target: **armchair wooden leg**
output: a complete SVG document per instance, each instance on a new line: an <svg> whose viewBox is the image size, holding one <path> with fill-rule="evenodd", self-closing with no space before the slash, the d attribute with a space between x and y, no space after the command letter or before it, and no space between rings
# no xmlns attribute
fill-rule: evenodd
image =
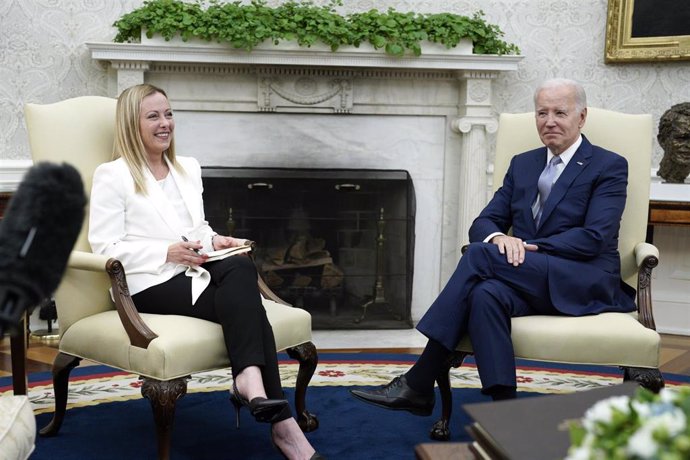
<svg viewBox="0 0 690 460"><path fill-rule="evenodd" d="M434 423L430 431L430 439L440 441L448 441L450 438L450 431L449 424L452 411L452 392L450 382L450 377L449 373L451 368L456 368L460 366L468 353L454 351L449 357L440 373L436 378L441 396L442 408L441 419Z"/></svg>
<svg viewBox="0 0 690 460"><path fill-rule="evenodd" d="M308 432L315 431L319 425L318 418L306 409L306 393L308 385L314 373L318 363L318 356L316 348L312 342L307 342L286 350L288 355L299 362L299 368L296 382L295 393L295 406L297 414L297 421L303 432Z"/></svg>
<svg viewBox="0 0 690 460"><path fill-rule="evenodd" d="M161 381L146 377L142 377L143 383L141 391L143 396L150 401L153 411L157 434L158 448L158 458L161 460L167 460L170 455L170 447L171 435L174 418L175 408L177 400L186 394L188 377L180 378L168 381Z"/></svg>
<svg viewBox="0 0 690 460"><path fill-rule="evenodd" d="M624 381L635 381L643 387L657 394L665 385L663 376L658 369L631 367L623 367L624 373Z"/></svg>
<svg viewBox="0 0 690 460"><path fill-rule="evenodd" d="M68 396L69 377L71 370L80 364L81 358L75 357L61 352L56 355L52 369L55 403L55 411L51 422L39 431L39 435L49 437L56 436L61 426L65 415Z"/></svg>
<svg viewBox="0 0 690 460"><path fill-rule="evenodd" d="M434 423L430 431L430 437L432 440L443 441L449 440L450 436L449 422L452 411L452 395L450 383L450 378L449 374L450 370L450 363L448 366L444 366L443 370L436 379L441 397L442 409L441 419Z"/></svg>

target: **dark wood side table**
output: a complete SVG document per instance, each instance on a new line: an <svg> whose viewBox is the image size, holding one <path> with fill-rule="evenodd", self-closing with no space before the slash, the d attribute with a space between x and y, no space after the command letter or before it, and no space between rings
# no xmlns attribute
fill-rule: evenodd
<svg viewBox="0 0 690 460"><path fill-rule="evenodd" d="M652 243L653 241L654 225L680 226L690 226L690 201L683 202L677 201L660 201L652 200L649 204L648 223L647 242ZM690 185L687 187L690 189Z"/></svg>
<svg viewBox="0 0 690 460"><path fill-rule="evenodd" d="M434 443L426 443L418 444L415 448L415 455L417 460L475 460L475 455L471 452L469 443L460 443L436 442Z"/></svg>
<svg viewBox="0 0 690 460"><path fill-rule="evenodd" d="M10 337L10 345L13 391L15 395L28 395L27 364L28 333L27 326L27 316L25 314L19 326L20 334Z"/></svg>
<svg viewBox="0 0 690 460"><path fill-rule="evenodd" d="M27 319L26 314L18 328L24 332L10 338L10 345L13 389L14 395L26 395L28 390L27 375L27 352L28 342ZM0 220L3 217L12 194L11 192L0 192Z"/></svg>
<svg viewBox="0 0 690 460"><path fill-rule="evenodd" d="M9 201L13 193L9 192L0 192L0 218L2 218L7 207Z"/></svg>

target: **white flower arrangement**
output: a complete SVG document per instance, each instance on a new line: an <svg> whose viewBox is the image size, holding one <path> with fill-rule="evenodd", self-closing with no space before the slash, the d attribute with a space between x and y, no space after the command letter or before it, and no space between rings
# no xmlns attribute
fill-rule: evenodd
<svg viewBox="0 0 690 460"><path fill-rule="evenodd" d="M641 387L633 397L625 396L612 397L598 402L588 409L580 421L570 426L571 445L566 460L677 460L690 459L690 387L681 387L674 390L664 388L657 395Z"/></svg>

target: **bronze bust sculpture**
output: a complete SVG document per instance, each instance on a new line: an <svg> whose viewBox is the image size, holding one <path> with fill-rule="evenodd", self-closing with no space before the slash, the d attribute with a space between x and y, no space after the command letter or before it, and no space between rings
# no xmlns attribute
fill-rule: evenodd
<svg viewBox="0 0 690 460"><path fill-rule="evenodd" d="M690 102L686 102L674 105L664 113L660 119L657 139L664 151L664 155L660 163L657 175L663 178L667 183L683 183L690 172Z"/></svg>

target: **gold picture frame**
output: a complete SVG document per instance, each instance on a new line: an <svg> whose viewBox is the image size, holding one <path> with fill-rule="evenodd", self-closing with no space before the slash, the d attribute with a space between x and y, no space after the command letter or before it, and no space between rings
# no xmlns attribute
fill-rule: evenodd
<svg viewBox="0 0 690 460"><path fill-rule="evenodd" d="M665 35L663 30L657 31L652 35L637 37L633 36L633 16L635 5L654 8L654 13L651 17L656 18L660 15L669 15L663 19L671 22L675 20L682 21L685 15L679 15L675 8L660 8L658 4L654 5L655 0L608 0L605 59L605 63L634 62L674 61L690 60L690 31L685 35L677 35L677 28L674 35ZM686 2L682 0L675 5L681 5Z"/></svg>

